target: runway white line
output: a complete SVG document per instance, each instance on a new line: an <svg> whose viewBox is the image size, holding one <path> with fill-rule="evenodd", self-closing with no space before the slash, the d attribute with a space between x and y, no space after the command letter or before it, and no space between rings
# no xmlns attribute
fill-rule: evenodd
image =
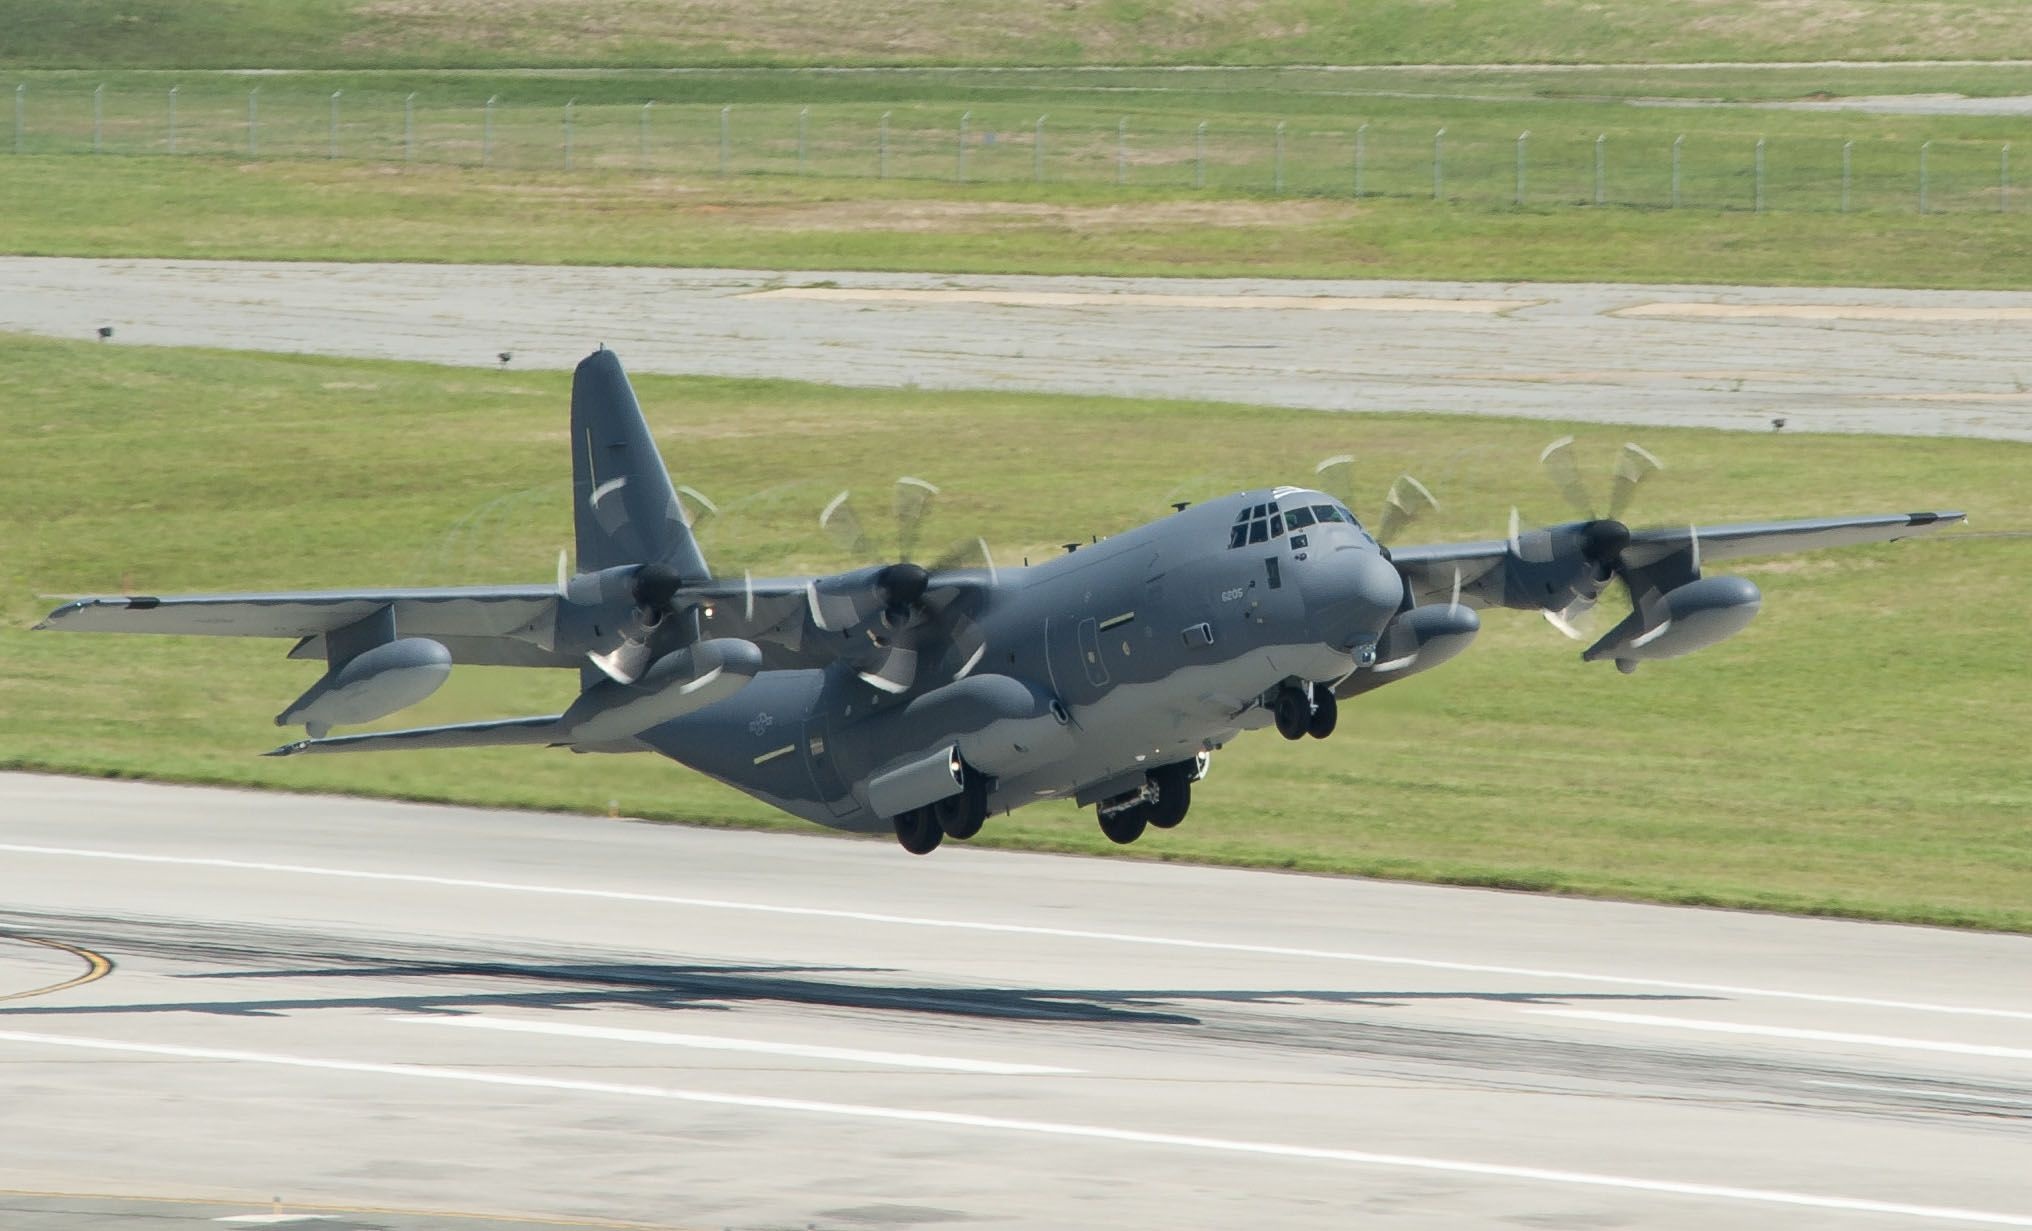
<svg viewBox="0 0 2032 1231"><path fill-rule="evenodd" d="M1756 1204L1894 1216L1929 1221L2032 1228L2032 1215L1622 1176L1332 1148L1302 1146L882 1106L847 1104L402 1064L350 1061L233 1050L132 1043L102 1039L0 1030L0 1041L83 1049L534 1089L545 1089L813 1115L920 1124L1276 1158L1339 1163Z"/></svg>
<svg viewBox="0 0 2032 1231"><path fill-rule="evenodd" d="M1543 1008L1522 1010L1533 1015L1677 1029L1702 1032L1848 1044L1998 1058L2032 1060L2032 1049L1843 1032L1593 1010Z"/></svg>
<svg viewBox="0 0 2032 1231"><path fill-rule="evenodd" d="M2032 1109L2032 1101L1996 1097L1910 1086L1899 1086L1814 1079L1803 1079L1802 1084L1818 1087L1898 1094L1926 1098L1934 1098L2006 1107Z"/></svg>
<svg viewBox="0 0 2032 1231"><path fill-rule="evenodd" d="M460 1027L553 1036L587 1038L722 1051L767 1054L814 1059L996 1075L1073 1075L1081 1071L1067 1068L811 1045L767 1042L724 1037L512 1019L469 1016L463 1017L407 1017L391 1019L401 1023Z"/></svg>
<svg viewBox="0 0 2032 1231"><path fill-rule="evenodd" d="M1201 940L1030 925L1010 924L699 898L630 891L582 888L224 859L0 843L0 852L289 874L640 903L848 921L1228 953L1299 958L1612 985L2031 1021L2032 1011L1944 1004L1664 979L1304 948Z"/></svg>

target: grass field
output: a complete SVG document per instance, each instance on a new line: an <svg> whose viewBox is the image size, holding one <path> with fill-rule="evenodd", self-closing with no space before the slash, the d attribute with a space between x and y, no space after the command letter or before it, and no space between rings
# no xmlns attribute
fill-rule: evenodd
<svg viewBox="0 0 2032 1231"><path fill-rule="evenodd" d="M1355 705L1326 745L1247 737L1222 754L1187 825L1125 853L2032 930L2032 771L2026 767L2023 614L2032 598L2032 538L1967 536L1758 563L1744 569L1768 595L1758 623L1730 644L1629 677L1577 663L1574 648L1533 618L1497 612L1468 657ZM568 536L565 376L0 339L0 428L14 448L0 513L10 550L0 568L0 765L571 809L730 824L797 824L658 759L512 751L273 761L254 756L283 738L268 719L316 674L277 643L72 637L24 631L61 593L545 579ZM1400 468L1424 475L1448 505L1416 538L1498 534L1511 502L1551 519L1561 507L1530 461L1558 424L1382 416L1343 418L1261 409L1038 396L855 391L785 383L649 378L637 382L668 458L729 510L706 544L723 570L832 566L814 516L831 491L915 472L947 487L936 534L985 533L1005 560L1142 521L1175 500L1304 473L1323 452L1353 451L1373 492ZM1984 532L2032 530L2032 449L1992 442L1645 432L1645 443L1669 460L1640 513L1666 522L1964 506ZM556 710L570 691L568 674L468 669L405 722ZM1047 805L992 822L985 840L1017 847L1111 852L1086 814ZM1579 425L1583 446L1605 467L1620 433ZM962 434L975 444L963 457L940 443Z"/></svg>
<svg viewBox="0 0 2032 1231"><path fill-rule="evenodd" d="M35 255L513 262L972 272L1809 284L2020 289L2032 282L2032 240L2021 214L1747 214L1621 209L1486 210L1405 200L1207 199L1183 191L890 182L467 171L419 168L403 175L345 163L222 164L209 160L28 158L0 178L0 251Z"/></svg>
<svg viewBox="0 0 2032 1231"><path fill-rule="evenodd" d="M837 0L455 0L212 0L200 5L171 0L0 0L0 62L152 67L418 65L473 66L875 63L926 64L1344 64L1723 60L1996 59L2032 56L2032 37L2012 0L1709 0L1674 5L1655 0L1370 0L1355 6L1340 0L1081 0L1050 4L952 0L892 0L879 6L845 6Z"/></svg>

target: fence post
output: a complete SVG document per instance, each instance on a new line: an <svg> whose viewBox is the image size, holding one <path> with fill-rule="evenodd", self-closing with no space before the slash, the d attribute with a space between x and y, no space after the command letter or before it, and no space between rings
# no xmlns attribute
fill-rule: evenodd
<svg viewBox="0 0 2032 1231"><path fill-rule="evenodd" d="M808 166L808 123L809 107L801 107L798 115L797 138L797 170L800 175L806 174Z"/></svg>
<svg viewBox="0 0 2032 1231"><path fill-rule="evenodd" d="M728 173L730 158L730 105L725 105L720 110L719 121L718 174L723 176Z"/></svg>
<svg viewBox="0 0 2032 1231"><path fill-rule="evenodd" d="M405 96L404 105L404 131L403 136L405 164L413 163L414 157L414 101L415 95L412 91Z"/></svg>
<svg viewBox="0 0 2032 1231"><path fill-rule="evenodd" d="M1529 131L1525 130L1516 138L1514 204L1519 207L1524 204L1526 192L1527 143Z"/></svg>
<svg viewBox="0 0 2032 1231"><path fill-rule="evenodd" d="M14 98L14 134L13 151L17 156L23 152L24 136L24 100L26 83L19 83L16 88Z"/></svg>
<svg viewBox="0 0 2032 1231"><path fill-rule="evenodd" d="M1286 123L1280 119L1275 128L1275 144L1273 166L1273 190L1276 195L1282 195L1284 191L1284 172Z"/></svg>
<svg viewBox="0 0 2032 1231"><path fill-rule="evenodd" d="M481 164L484 168L490 165L493 127L493 112L498 96L490 96L486 101L483 108L483 139Z"/></svg>
<svg viewBox="0 0 2032 1231"><path fill-rule="evenodd" d="M333 91L329 100L329 126L328 159L336 159L339 155L339 100L343 91Z"/></svg>
<svg viewBox="0 0 2032 1231"><path fill-rule="evenodd" d="M168 92L167 129L167 142L168 152L172 154L176 152L177 139L176 134L176 100L179 86L172 86Z"/></svg>
<svg viewBox="0 0 2032 1231"><path fill-rule="evenodd" d="M1594 205L1601 206L1605 203L1605 134L1598 134L1594 149Z"/></svg>
<svg viewBox="0 0 2032 1231"><path fill-rule="evenodd" d="M1682 134L1676 136L1671 148L1671 168L1670 207L1675 209L1679 208L1681 201L1680 187L1681 183L1681 151L1685 138Z"/></svg>
<svg viewBox="0 0 2032 1231"><path fill-rule="evenodd" d="M1928 213L1928 154L1931 141L1922 142L1919 153L1919 181L1918 210L1921 215Z"/></svg>
<svg viewBox="0 0 2032 1231"><path fill-rule="evenodd" d="M1356 198L1362 197L1364 192L1365 141L1368 124L1364 121L1356 130L1354 145L1353 194Z"/></svg>
<svg viewBox="0 0 2032 1231"><path fill-rule="evenodd" d="M1845 140L1842 149L1842 164L1840 202L1840 212L1845 214L1850 211L1852 178L1852 141Z"/></svg>
<svg viewBox="0 0 2032 1231"><path fill-rule="evenodd" d="M1126 117L1118 118L1117 133L1116 166L1116 185L1123 185L1126 181Z"/></svg>
<svg viewBox="0 0 2032 1231"><path fill-rule="evenodd" d="M972 111L963 111L958 126L956 149L956 180L963 183L966 178L966 168L965 164L967 131Z"/></svg>
<svg viewBox="0 0 2032 1231"><path fill-rule="evenodd" d="M649 126L651 110L654 100L644 102L639 114L638 123L638 167L647 170L649 159Z"/></svg>
<svg viewBox="0 0 2032 1231"><path fill-rule="evenodd" d="M1435 134L1433 146L1433 200L1439 201L1444 199L1443 188L1443 138L1446 130L1443 126Z"/></svg>
<svg viewBox="0 0 2032 1231"><path fill-rule="evenodd" d="M1043 179L1044 139L1045 125L1048 115L1040 115L1035 123L1033 142L1033 181L1041 183Z"/></svg>
<svg viewBox="0 0 2032 1231"><path fill-rule="evenodd" d="M1206 187L1206 136L1208 125L1206 121L1199 121L1195 130L1195 163L1194 186L1197 190Z"/></svg>
<svg viewBox="0 0 2032 1231"><path fill-rule="evenodd" d="M1765 139L1760 136L1755 144L1754 161L1754 212L1763 213L1765 198Z"/></svg>
<svg viewBox="0 0 2032 1231"><path fill-rule="evenodd" d="M885 110L880 117L878 140L878 179L887 179L889 132L889 127L891 112Z"/></svg>
<svg viewBox="0 0 2032 1231"><path fill-rule="evenodd" d="M573 167L573 112L575 99L567 101L564 107L564 139L563 152L564 168L568 173Z"/></svg>
<svg viewBox="0 0 2032 1231"><path fill-rule="evenodd" d="M2010 143L2005 141L2000 150L1999 191L1998 212L2007 212L2009 189L2009 161Z"/></svg>

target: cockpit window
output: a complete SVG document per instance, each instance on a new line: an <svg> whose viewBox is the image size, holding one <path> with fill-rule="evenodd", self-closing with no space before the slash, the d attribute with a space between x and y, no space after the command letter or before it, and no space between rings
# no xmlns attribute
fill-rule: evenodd
<svg viewBox="0 0 2032 1231"><path fill-rule="evenodd" d="M1304 506L1296 506L1284 514L1287 527L1294 531L1307 527L1315 523L1316 518L1310 509Z"/></svg>
<svg viewBox="0 0 2032 1231"><path fill-rule="evenodd" d="M1230 535L1229 548L1234 548L1266 542L1285 535L1287 528L1286 516L1276 502L1246 507L1239 513Z"/></svg>
<svg viewBox="0 0 2032 1231"><path fill-rule="evenodd" d="M1311 512L1321 523L1346 521L1351 519L1344 516L1342 512L1337 506L1324 504L1311 506Z"/></svg>

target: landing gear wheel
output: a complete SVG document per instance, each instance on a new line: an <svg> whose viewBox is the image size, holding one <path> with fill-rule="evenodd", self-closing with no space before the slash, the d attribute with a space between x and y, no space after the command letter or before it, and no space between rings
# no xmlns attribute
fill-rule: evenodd
<svg viewBox="0 0 2032 1231"><path fill-rule="evenodd" d="M1157 792L1157 799L1145 805L1148 825L1167 830L1175 827L1185 818L1191 799L1191 775L1194 767L1192 761L1163 767L1150 773L1150 779Z"/></svg>
<svg viewBox="0 0 2032 1231"><path fill-rule="evenodd" d="M1313 712L1306 732L1315 739L1324 739L1332 734L1337 724L1337 698L1329 685L1315 684L1312 690Z"/></svg>
<svg viewBox="0 0 2032 1231"><path fill-rule="evenodd" d="M1148 810L1146 805L1138 804L1115 813L1101 816L1099 822L1102 832L1114 843L1124 845L1132 843L1142 836L1148 822Z"/></svg>
<svg viewBox="0 0 2032 1231"><path fill-rule="evenodd" d="M1285 686L1277 691L1273 704L1273 714L1278 732L1289 740L1303 739L1307 734L1312 720L1313 712L1310 699L1304 691L1292 686Z"/></svg>
<svg viewBox="0 0 2032 1231"><path fill-rule="evenodd" d="M916 855L928 854L939 846L945 835L929 808L919 808L895 817L893 822L898 840L905 850Z"/></svg>
<svg viewBox="0 0 2032 1231"><path fill-rule="evenodd" d="M973 791L964 792L936 802L930 809L937 827L944 835L957 840L969 839L979 832L985 820L985 807L975 809Z"/></svg>

